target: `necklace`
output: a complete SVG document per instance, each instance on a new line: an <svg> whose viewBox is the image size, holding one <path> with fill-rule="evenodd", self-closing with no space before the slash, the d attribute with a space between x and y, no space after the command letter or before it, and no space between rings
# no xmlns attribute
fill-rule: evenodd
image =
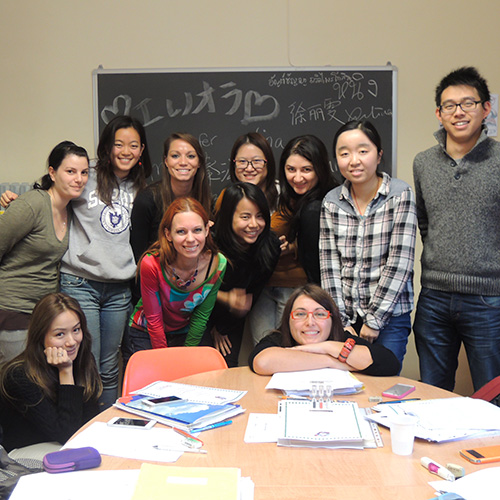
<svg viewBox="0 0 500 500"><path fill-rule="evenodd" d="M360 215L364 215L364 212L362 212L359 205L355 194L354 189L351 189L351 193L356 207ZM380 177L377 181L377 185L373 194L369 199L369 201L366 206L365 211L368 205L374 198L379 188L380 181Z"/></svg>
<svg viewBox="0 0 500 500"><path fill-rule="evenodd" d="M198 257L196 265L196 268L192 276L186 280L183 280L176 272L174 267L171 267L171 271L174 278L178 287L182 289L187 289L191 284L195 283L197 275L198 275L199 257Z"/></svg>
<svg viewBox="0 0 500 500"><path fill-rule="evenodd" d="M55 217L60 224L62 224L63 228L66 226L67 222L67 209L65 206L63 212L59 210L54 206L54 202L56 201L51 189L47 190L47 191L53 203L52 204L53 213Z"/></svg>

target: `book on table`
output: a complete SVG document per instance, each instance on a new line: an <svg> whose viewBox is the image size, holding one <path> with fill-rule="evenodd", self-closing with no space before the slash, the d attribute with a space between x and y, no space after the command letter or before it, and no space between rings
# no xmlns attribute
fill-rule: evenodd
<svg viewBox="0 0 500 500"><path fill-rule="evenodd" d="M212 388L205 388L183 384L159 381L135 392L135 393L118 399L114 406L122 410L171 426L190 431L220 422L235 416L246 411L239 405L226 402L228 399L233 400L242 397L246 391L229 391ZM170 396L179 396L180 400L161 404L152 405L146 403L151 397Z"/></svg>
<svg viewBox="0 0 500 500"><path fill-rule="evenodd" d="M330 402L321 408L316 407L311 401L301 400L289 400L279 401L278 413L279 417L279 432L277 442L279 446L310 447L339 448L347 448L364 449L364 442L360 419L362 419L357 403L351 402L340 403L336 402Z"/></svg>

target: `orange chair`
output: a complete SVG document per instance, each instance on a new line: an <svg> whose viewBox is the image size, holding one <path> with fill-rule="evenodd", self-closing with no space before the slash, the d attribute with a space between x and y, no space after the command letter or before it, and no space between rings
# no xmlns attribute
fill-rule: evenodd
<svg viewBox="0 0 500 500"><path fill-rule="evenodd" d="M131 356L127 365L124 376L122 396L125 396L132 392L158 380L169 381L198 373L228 368L227 364L220 352L210 346L199 346L195 347L171 347L138 351Z"/></svg>

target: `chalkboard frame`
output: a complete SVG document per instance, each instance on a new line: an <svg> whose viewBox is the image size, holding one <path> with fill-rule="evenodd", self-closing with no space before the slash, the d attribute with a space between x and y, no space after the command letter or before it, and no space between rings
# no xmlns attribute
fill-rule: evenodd
<svg viewBox="0 0 500 500"><path fill-rule="evenodd" d="M99 94L100 86L106 85L100 80L105 79L107 75L121 75L125 77L129 75L168 74L196 75L225 73L229 74L250 73L273 73L287 75L292 78L296 75L305 72L315 74L333 74L360 73L373 74L390 72L391 92L390 115L391 119L390 148L384 146L387 142L381 132L383 142L385 164L381 167L395 178L397 170L397 68L389 63L385 66L345 66L303 67L217 68L172 68L128 69L105 69L101 66L92 71L93 89L94 146L96 152L100 134L105 124L101 116L104 107L110 107L108 103L99 103ZM154 161L158 155L159 145L151 143L148 135L149 148L156 172L153 176L153 181L161 176L161 160ZM136 104L134 111L130 113L146 124L144 107L142 113L137 111L142 103ZM227 178L217 184L212 183L212 191L217 192L228 183ZM331 140L324 140L331 160ZM277 165L279 161L279 152L273 147ZM335 175L341 180L340 175L332 165ZM192 131L180 128L172 131ZM256 129L249 127L248 131ZM236 139L238 134L231 139ZM287 140L294 136L289 136Z"/></svg>

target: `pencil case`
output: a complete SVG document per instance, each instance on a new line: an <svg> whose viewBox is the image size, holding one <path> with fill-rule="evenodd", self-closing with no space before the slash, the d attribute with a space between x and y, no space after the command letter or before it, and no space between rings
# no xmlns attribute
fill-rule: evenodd
<svg viewBox="0 0 500 500"><path fill-rule="evenodd" d="M52 473L56 473L80 470L96 467L101 464L101 455L95 448L91 447L82 447L84 448L66 449L46 454L43 459L43 465L46 472Z"/></svg>

